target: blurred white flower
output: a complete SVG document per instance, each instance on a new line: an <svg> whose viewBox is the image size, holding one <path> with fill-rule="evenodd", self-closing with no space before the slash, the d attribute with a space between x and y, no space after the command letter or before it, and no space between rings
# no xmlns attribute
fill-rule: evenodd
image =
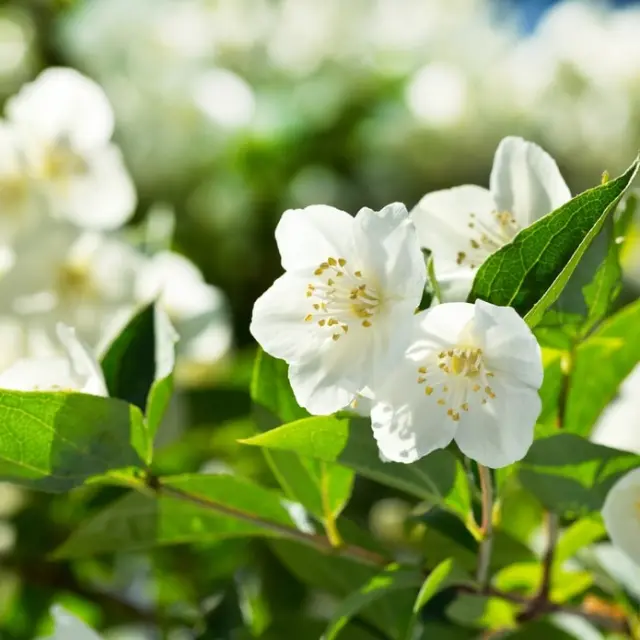
<svg viewBox="0 0 640 640"><path fill-rule="evenodd" d="M195 78L193 89L193 97L196 105L202 110L204 114L220 126L231 129L246 126L251 122L255 109L255 98L251 86L242 78L236 74L226 69L219 68L206 70Z"/></svg>
<svg viewBox="0 0 640 640"><path fill-rule="evenodd" d="M51 333L58 321L74 326L85 341L94 346L114 315L124 308L131 308L135 303L135 280L144 260L132 246L117 237L90 231L80 231L68 224L51 222L40 227L15 245L15 261L12 267L0 281L0 308L4 316L17 318L30 330L35 326L45 334ZM39 355L40 351L28 350L27 355Z"/></svg>
<svg viewBox="0 0 640 640"><path fill-rule="evenodd" d="M533 441L535 423L542 407L538 392L544 375L539 345L527 325L512 308L495 306L478 300L474 305L466 303L441 304L415 317L411 343L402 361L386 375L385 383L373 389L377 403L371 413L373 431L383 458L396 462L411 463L437 449L446 447L454 438L462 453L491 469L503 467L523 458Z"/></svg>
<svg viewBox="0 0 640 640"><path fill-rule="evenodd" d="M54 623L54 631L52 635L40 640L102 640L100 636L82 621L68 612L62 607L58 605L54 605L51 609L51 613Z"/></svg>
<svg viewBox="0 0 640 640"><path fill-rule="evenodd" d="M109 101L99 85L71 68L49 68L40 74L36 80L24 86L19 93L8 101L5 109L7 118L23 135L25 143L24 152L30 175L36 180L52 215L69 220L80 226L95 229L111 229L119 227L131 217L137 204L135 190L118 148L110 142L114 126L114 117Z"/></svg>
<svg viewBox="0 0 640 640"><path fill-rule="evenodd" d="M34 182L29 176L24 156L24 142L23 138L15 127L6 121L0 121L0 246L8 249L19 236L33 228L42 219L41 202L36 191Z"/></svg>
<svg viewBox="0 0 640 640"><path fill-rule="evenodd" d="M640 366L637 366L634 370L625 380L619 390L619 395L604 411L595 426L590 439L596 443L617 449L631 452L640 455L640 430L638 426L638 415L640 411Z"/></svg>
<svg viewBox="0 0 640 640"><path fill-rule="evenodd" d="M227 354L232 344L232 331L225 296L219 289L206 283L197 267L185 257L169 251L164 251L155 255L143 266L138 275L136 286L136 296L138 300L146 302L156 298L160 307L165 311L179 336L178 348L178 359L183 366L191 364L204 366L215 364Z"/></svg>
<svg viewBox="0 0 640 640"><path fill-rule="evenodd" d="M74 329L62 324L58 324L57 333L62 355L55 357L30 358L20 359L0 374L0 389L8 389L28 391L73 391L102 396L108 395L105 381L100 366L88 347L78 339Z"/></svg>
<svg viewBox="0 0 640 640"><path fill-rule="evenodd" d="M470 289L476 270L488 256L510 241L521 230L568 201L572 196L554 160L537 145L516 137L507 137L501 141L495 154L489 190L475 185L467 185L426 194L411 213L422 245L432 251L436 276L442 287L445 301L464 300Z"/></svg>
<svg viewBox="0 0 640 640"><path fill-rule="evenodd" d="M289 378L298 403L314 414L329 414L350 404L361 390L387 374L387 366L404 351L405 332L420 301L425 286L426 272L417 237L404 205L394 203L377 212L364 207L355 217L331 207L320 205L285 212L276 229L276 239L285 272L255 303L250 329L253 335L266 352L289 363Z"/></svg>
<svg viewBox="0 0 640 640"><path fill-rule="evenodd" d="M462 118L468 103L468 92L467 81L462 70L446 63L433 62L418 71L410 81L405 93L405 97L409 107L416 118L428 125L439 128L455 125Z"/></svg>
<svg viewBox="0 0 640 640"><path fill-rule="evenodd" d="M607 532L613 544L634 562L640 566L640 467L629 472L617 481L608 494L603 507L602 514Z"/></svg>

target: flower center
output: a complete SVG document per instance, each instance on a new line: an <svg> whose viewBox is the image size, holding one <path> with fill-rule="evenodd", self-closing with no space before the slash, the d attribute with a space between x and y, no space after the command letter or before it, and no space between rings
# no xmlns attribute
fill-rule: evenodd
<svg viewBox="0 0 640 640"><path fill-rule="evenodd" d="M80 154L76 153L66 141L59 141L48 149L44 157L42 167L42 177L46 180L58 183L65 190L68 186L69 181L75 177L85 175L88 170L88 166L85 160Z"/></svg>
<svg viewBox="0 0 640 640"><path fill-rule="evenodd" d="M465 265L473 269L478 267L488 255L496 251L511 240L521 229L512 213L505 211L494 211L491 215L491 221L485 221L474 213L470 213L468 227L476 232L477 236L470 239L470 249L466 251L459 251L456 260L458 265Z"/></svg>
<svg viewBox="0 0 640 640"><path fill-rule="evenodd" d="M424 394L431 397L434 393L438 397L437 404L445 408L448 416L454 421L458 421L460 417L460 411L468 412L487 403L497 397L489 383L489 379L495 375L487 369L483 359L483 354L481 348L456 347L432 356L424 366L418 368L417 384L424 385Z"/></svg>
<svg viewBox="0 0 640 640"><path fill-rule="evenodd" d="M68 261L59 266L58 272L58 291L61 298L86 297L90 296L93 292L93 285L90 270L87 264L80 262Z"/></svg>
<svg viewBox="0 0 640 640"><path fill-rule="evenodd" d="M14 214L24 199L27 194L27 180L22 176L16 175L7 177L0 181L0 198L3 204L3 214Z"/></svg>
<svg viewBox="0 0 640 640"><path fill-rule="evenodd" d="M313 271L314 279L307 287L306 297L310 299L312 311L303 319L307 322L315 322L319 326L331 331L333 341L337 340L348 332L350 324L356 322L365 328L370 328L380 305L380 297L374 285L366 279L365 275L359 270L352 271L347 265L347 259L330 257Z"/></svg>

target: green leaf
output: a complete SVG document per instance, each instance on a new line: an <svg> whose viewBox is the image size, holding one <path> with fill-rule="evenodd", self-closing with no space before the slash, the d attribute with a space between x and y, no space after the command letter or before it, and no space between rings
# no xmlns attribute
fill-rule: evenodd
<svg viewBox="0 0 640 640"><path fill-rule="evenodd" d="M388 599L390 592L418 588L422 582L421 574L418 570L404 568L394 564L387 567L356 591L347 596L337 607L332 620L324 634L321 640L334 640L338 635L341 629L348 623L350 619L366 606ZM407 611L397 610L393 621L385 631L392 637L400 637L406 629L411 609Z"/></svg>
<svg viewBox="0 0 640 640"><path fill-rule="evenodd" d="M424 499L443 501L455 485L457 461L452 454L444 450L436 451L417 462L408 465L381 461L368 421L361 418L322 417L302 419L247 439L244 443L269 449L296 452L304 456L328 462L337 462L350 468L366 477Z"/></svg>
<svg viewBox="0 0 640 640"><path fill-rule="evenodd" d="M70 558L145 549L161 546L209 541L233 537L260 536L272 537L279 535L269 528L250 519L257 518L280 525L295 528L279 494L248 481L229 475L214 475L195 474L162 478L163 484L213 502L227 510L226 514L168 495L148 495L131 492L113 503L79 528L55 553L56 558ZM244 517L233 517L230 512L236 512Z"/></svg>
<svg viewBox="0 0 640 640"><path fill-rule="evenodd" d="M469 576L455 564L454 559L450 558L443 561L432 570L422 585L413 607L413 612L416 616L420 611L437 593L453 584L464 584L472 582Z"/></svg>
<svg viewBox="0 0 640 640"><path fill-rule="evenodd" d="M76 393L58 392L52 393L9 391L0 391L0 478L36 489L53 492L64 492L81 485L90 478L114 470L142 464L138 452L144 444L144 430L142 416L136 408L118 400Z"/></svg>
<svg viewBox="0 0 640 640"><path fill-rule="evenodd" d="M493 577L493 584L500 590L507 592L516 592L533 597L539 590L542 581L543 573L542 565L537 562L520 562L512 564L504 568ZM553 569L551 583L552 587L550 597L553 602L563 603L579 595L591 587L594 581L590 571L565 571L557 565Z"/></svg>
<svg viewBox="0 0 640 640"><path fill-rule="evenodd" d="M302 504L310 513L324 521L337 518L348 501L352 490L354 475L352 471L344 467L301 457L294 452L265 449L264 453L268 463L281 487L290 498ZM298 406L288 381L287 365L284 361L278 360L259 350L256 357L251 389L256 424L261 432L267 432L284 423L310 416L307 412Z"/></svg>
<svg viewBox="0 0 640 640"><path fill-rule="evenodd" d="M637 206L637 195L630 193L615 220L608 220L600 235L606 232L607 252L593 279L583 290L585 301L589 309L587 322L582 331L587 332L607 315L612 304L620 293L622 282L622 269L620 261L621 248L630 228Z"/></svg>
<svg viewBox="0 0 640 640"><path fill-rule="evenodd" d="M346 557L323 554L313 548L301 545L291 541L281 539L269 541L269 545L284 565L304 584L331 594L341 601L370 581L379 573L380 569L358 563ZM401 591L388 591L386 597L362 608L358 613L358 617L369 622L378 629L389 634L397 627L399 616L403 616L403 620L408 621L415 594ZM347 541L374 550L380 551L372 546L364 533L347 520L341 519L340 534Z"/></svg>
<svg viewBox="0 0 640 640"><path fill-rule="evenodd" d="M546 508L561 515L579 515L601 510L607 494L615 482L631 468L640 464L640 456L598 445L573 434L563 433L535 441L518 469L519 480L526 489L535 495Z"/></svg>
<svg viewBox="0 0 640 640"><path fill-rule="evenodd" d="M589 435L598 418L607 405L615 398L619 386L631 372L640 360L640 299L624 308L606 321L593 333L577 347L574 360L563 425L565 430L582 435Z"/></svg>
<svg viewBox="0 0 640 640"><path fill-rule="evenodd" d="M149 434L149 448L145 457L150 462L152 441L169 402L173 388L173 371L175 363L175 344L177 337L166 315L153 304L149 304L141 309L128 323L111 344L102 359L101 364L110 396L124 400L140 408L146 415L146 421Z"/></svg>
<svg viewBox="0 0 640 640"><path fill-rule="evenodd" d="M573 557L579 550L596 542L606 536L606 532L602 520L598 517L587 517L577 521L563 531L554 554L554 562L560 565L567 560Z"/></svg>
<svg viewBox="0 0 640 640"><path fill-rule="evenodd" d="M545 311L557 300L568 280L591 243L635 176L638 166L637 159L625 174L616 179L582 193L555 211L545 216L516 235L514 239L489 257L478 270L468 300L482 299L497 305L514 307L532 327L539 323Z"/></svg>

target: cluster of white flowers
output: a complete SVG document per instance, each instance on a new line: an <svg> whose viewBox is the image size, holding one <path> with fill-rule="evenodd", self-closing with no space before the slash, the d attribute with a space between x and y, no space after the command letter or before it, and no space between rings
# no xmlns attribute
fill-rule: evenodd
<svg viewBox="0 0 640 640"><path fill-rule="evenodd" d="M70 68L49 68L6 103L5 120L0 121L0 263L0 386L11 387L20 384L25 388L75 388L102 393L104 385L85 384L84 374L74 378L77 368L61 365L60 381L31 365L42 358L52 366L70 354L72 364L80 348L75 345L74 331L59 326L73 327L92 355L96 357L142 304L156 298L177 328L181 338L179 353L183 365L202 365L218 361L230 347L231 332L226 315L226 303L220 291L206 283L197 268L185 258L165 250L150 256L128 240L122 227L134 213L137 195L118 148L111 141L115 119L105 93L96 83ZM31 386L25 377L28 370L36 373Z"/></svg>
<svg viewBox="0 0 640 640"><path fill-rule="evenodd" d="M289 378L298 402L313 414L327 414L352 406L361 396L370 407L373 430L382 456L387 460L409 463L454 440L465 454L483 464L498 469L524 457L532 442L534 426L541 407L538 391L543 375L540 349L534 335L514 310L479 301L474 305L464 302L475 270L489 254L511 240L514 234L571 197L553 159L535 144L514 137L503 139L496 154L490 191L470 185L425 196L410 215L402 204L392 204L377 212L364 208L355 216L323 205L285 212L275 232L285 274L255 303L251 331L266 352L289 363ZM432 251L437 276L449 284L444 302L422 312L417 311L426 286L426 272L423 247Z"/></svg>
<svg viewBox="0 0 640 640"><path fill-rule="evenodd" d="M358 1L268 0L143 0L132 9L127 0L98 0L80 4L61 29L66 50L98 77L107 88L129 133L136 139L140 170L164 160L148 153L154 142L145 141L145 134L161 116L164 128L154 136L163 147L188 158L205 150L192 142L194 131L211 134L211 120L234 126L252 123L256 99L262 106L259 128L281 127L280 119L296 120L301 111L306 121L328 118L350 99L351 78L357 75L361 85L392 76L405 83L401 108L407 116L400 126L395 119L393 141L409 126L403 149L410 145L411 131L447 131L455 126L458 135L436 140L451 152L492 143L494 135L516 127L535 133L557 156L572 160L572 165L594 171L604 163L613 170L636 151L631 134L640 102L640 70L637 39L640 10L633 6L621 9L582 0L564 0L548 11L531 35L519 33L517 13L500 12L500 20L488 0L459 0L446 6L437 0L378 0L374 3ZM370 143L392 151L398 145L384 140L384 121L369 130ZM291 92L279 92L279 109L270 109L274 99L273 90L284 81L296 83ZM155 95L153 113L145 107ZM382 109L379 116L385 121L387 110Z"/></svg>
<svg viewBox="0 0 640 640"><path fill-rule="evenodd" d="M544 378L541 351L534 335L514 309L480 301L465 303L477 268L492 253L511 240L517 232L569 200L571 196L554 160L537 145L512 136L501 141L495 156L489 190L471 184L426 195L409 215L403 204L391 204L377 212L364 207L355 217L323 204L284 212L275 233L285 273L256 301L250 331L266 352L289 363L289 381L299 404L318 416L361 405L369 415L382 460L410 463L455 441L463 454L490 468L502 468L523 458L534 440L534 427L542 406L538 391ZM614 544L640 563L640 472L639 468L622 479L611 492L602 513ZM417 310L425 289L426 269L422 248L430 249L444 298L424 311Z"/></svg>

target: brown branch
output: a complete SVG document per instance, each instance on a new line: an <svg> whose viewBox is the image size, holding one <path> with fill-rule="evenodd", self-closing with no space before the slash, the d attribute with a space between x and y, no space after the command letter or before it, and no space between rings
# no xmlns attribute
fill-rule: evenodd
<svg viewBox="0 0 640 640"><path fill-rule="evenodd" d="M275 534L312 547L324 553L336 555L355 560L368 565L383 567L387 565L390 560L382 555L359 546L347 544L335 547L328 538L322 535L307 533L294 528L267 520L235 508L223 505L203 496L192 494L163 483L158 478L154 483L149 484L160 494L183 500L236 519L256 525Z"/></svg>

